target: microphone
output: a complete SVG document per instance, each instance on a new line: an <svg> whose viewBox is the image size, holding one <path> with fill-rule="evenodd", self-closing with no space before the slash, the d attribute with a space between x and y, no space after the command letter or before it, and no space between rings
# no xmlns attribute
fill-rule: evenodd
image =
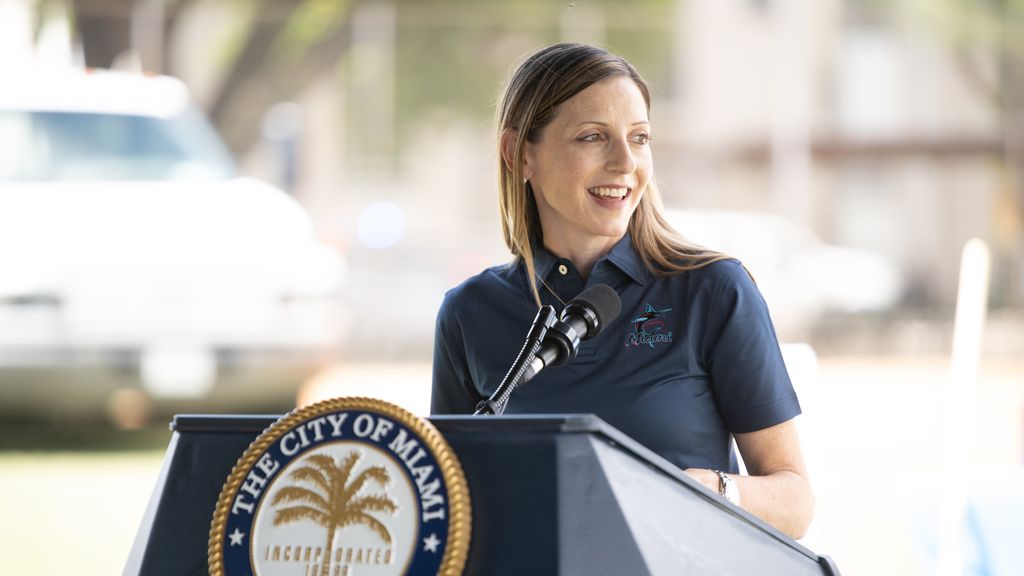
<svg viewBox="0 0 1024 576"><path fill-rule="evenodd" d="M587 289L568 303L557 320L552 306L542 306L532 325L522 349L503 380L489 398L478 402L474 415L498 415L503 413L511 394L521 381L525 382L533 378L545 367L561 364L575 357L581 340L591 338L600 333L606 326L617 318L621 310L621 302L616 292L609 286L601 284Z"/></svg>
<svg viewBox="0 0 1024 576"><path fill-rule="evenodd" d="M559 319L547 331L541 346L523 374L523 382L529 381L545 368L562 364L575 357L581 340L592 338L602 332L606 326L615 320L621 312L621 301L614 289L605 284L597 284L585 290L567 304L561 313Z"/></svg>

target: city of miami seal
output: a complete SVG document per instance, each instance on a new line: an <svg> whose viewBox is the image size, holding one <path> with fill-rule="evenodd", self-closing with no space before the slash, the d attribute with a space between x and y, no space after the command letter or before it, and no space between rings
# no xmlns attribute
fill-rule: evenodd
<svg viewBox="0 0 1024 576"><path fill-rule="evenodd" d="M471 524L470 501L465 477L454 452L432 424L390 403L368 398L336 398L298 409L282 417L256 438L234 466L221 491L211 525L208 554L210 576L358 576L462 574L468 553Z"/></svg>

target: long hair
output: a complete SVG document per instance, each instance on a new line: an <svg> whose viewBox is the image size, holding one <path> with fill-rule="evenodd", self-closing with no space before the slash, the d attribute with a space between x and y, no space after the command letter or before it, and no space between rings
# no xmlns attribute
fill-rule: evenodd
<svg viewBox="0 0 1024 576"><path fill-rule="evenodd" d="M606 79L621 76L629 77L641 91L648 113L652 104L650 88L634 67L623 58L593 46L565 43L544 48L526 59L513 74L507 86L497 112L497 126L499 170L499 198L502 229L505 242L512 254L525 263L530 288L536 302L540 305L532 247L543 244L543 233L532 189L523 177L524 148L527 142L538 142L542 130L554 119L558 106L590 86ZM674 230L662 215L660 196L652 178L627 226L634 246L646 268L660 277L701 267L728 256L689 242ZM514 144L507 162L502 154L502 138L505 133L514 134Z"/></svg>

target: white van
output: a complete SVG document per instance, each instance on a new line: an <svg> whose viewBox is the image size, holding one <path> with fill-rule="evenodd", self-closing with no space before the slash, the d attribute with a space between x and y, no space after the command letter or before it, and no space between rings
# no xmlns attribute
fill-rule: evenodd
<svg viewBox="0 0 1024 576"><path fill-rule="evenodd" d="M220 139L192 103L184 84L174 78L105 71L64 71L5 79L0 95L0 416L54 414L60 417L86 416L156 406L164 411L197 409L237 411L290 408L299 385L338 353L345 337L347 317L341 297L345 268L339 251L317 240L310 218L290 195L261 181L237 176L233 162Z"/></svg>

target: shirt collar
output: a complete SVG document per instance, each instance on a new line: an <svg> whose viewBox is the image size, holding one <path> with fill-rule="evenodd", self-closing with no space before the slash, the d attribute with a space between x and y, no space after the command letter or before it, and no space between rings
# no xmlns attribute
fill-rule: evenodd
<svg viewBox="0 0 1024 576"><path fill-rule="evenodd" d="M614 265L640 285L645 285L651 278L651 274L637 253L632 243L630 235L626 234L612 249L606 257L607 260Z"/></svg>
<svg viewBox="0 0 1024 576"><path fill-rule="evenodd" d="M540 244L536 242L533 246L533 257L536 274L541 278L546 278L559 259Z"/></svg>
<svg viewBox="0 0 1024 576"><path fill-rule="evenodd" d="M607 256L600 259L595 264L595 270L602 261L606 260L619 269L634 281L641 285L646 285L651 278L651 274L644 265L641 259L634 249L630 236L626 233L613 247ZM541 246L535 246L534 253L534 263L537 274L542 278L547 278L552 269L556 264L559 258Z"/></svg>

